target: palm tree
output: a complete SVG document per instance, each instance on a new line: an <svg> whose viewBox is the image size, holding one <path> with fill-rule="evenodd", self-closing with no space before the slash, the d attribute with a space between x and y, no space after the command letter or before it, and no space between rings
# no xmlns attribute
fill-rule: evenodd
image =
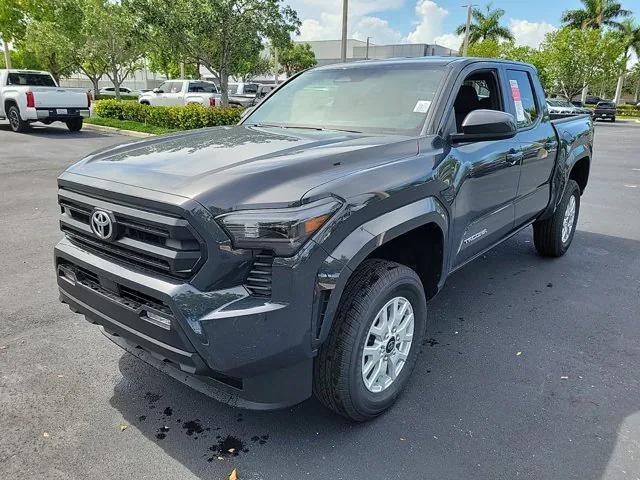
<svg viewBox="0 0 640 480"><path fill-rule="evenodd" d="M621 4L613 0L580 0L585 7L581 9L566 10L562 15L561 19L562 23L569 27L585 29L586 28L600 28L604 26L608 26L617 29L621 29L621 24L617 19L631 16L631 11L622 8Z"/></svg>
<svg viewBox="0 0 640 480"><path fill-rule="evenodd" d="M640 26L635 23L634 19L629 18L620 22L619 29L624 43L625 49L622 68L622 71L618 79L615 97L616 104L620 102L626 74L627 61L630 53L633 52L640 56Z"/></svg>
<svg viewBox="0 0 640 480"><path fill-rule="evenodd" d="M472 9L472 15L473 21L470 26L469 33L469 43L476 43L485 40L492 40L496 41L503 40L514 41L513 35L509 29L500 25L500 19L505 14L505 10L499 9L491 10L491 3L486 6L486 12L476 8ZM456 28L456 34L460 35L464 35L466 31L466 24L462 24Z"/></svg>

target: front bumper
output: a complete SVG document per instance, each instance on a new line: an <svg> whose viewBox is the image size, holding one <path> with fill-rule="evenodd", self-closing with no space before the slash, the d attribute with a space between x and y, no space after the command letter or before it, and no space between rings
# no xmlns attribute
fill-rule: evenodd
<svg viewBox="0 0 640 480"><path fill-rule="evenodd" d="M301 402L310 396L313 358L310 335L309 312L314 289L310 286L310 297L298 294L294 303L278 302L250 295L243 286L223 290L203 292L186 283L143 273L97 256L63 239L55 248L55 262L61 301L68 304L73 311L84 315L88 321L102 326L106 335L121 347L186 384L226 403L253 409L270 409L283 408ZM302 279L293 280L294 272L288 271L279 275L290 285L300 288Z"/></svg>

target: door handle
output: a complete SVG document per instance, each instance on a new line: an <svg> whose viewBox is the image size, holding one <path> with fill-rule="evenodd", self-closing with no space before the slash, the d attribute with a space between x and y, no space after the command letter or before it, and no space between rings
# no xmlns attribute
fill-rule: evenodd
<svg viewBox="0 0 640 480"><path fill-rule="evenodd" d="M506 162L511 165L515 165L521 161L524 157L524 153L521 151L510 150L506 155Z"/></svg>

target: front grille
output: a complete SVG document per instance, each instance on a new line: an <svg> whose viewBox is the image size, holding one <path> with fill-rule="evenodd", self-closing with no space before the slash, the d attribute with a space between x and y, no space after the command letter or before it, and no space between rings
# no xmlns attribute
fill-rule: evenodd
<svg viewBox="0 0 640 480"><path fill-rule="evenodd" d="M191 277L197 270L204 260L204 247L186 220L172 214L155 212L110 201L66 189L59 189L58 198L61 209L60 225L62 230L73 243L91 252L121 263L155 272L175 278L185 279ZM94 207L113 213L117 232L115 240L107 242L95 235L91 228L90 222Z"/></svg>
<svg viewBox="0 0 640 480"><path fill-rule="evenodd" d="M254 261L251 269L245 282L245 286L253 295L264 296L270 296L272 287L272 267L274 259L273 254L264 251L263 253L257 254Z"/></svg>

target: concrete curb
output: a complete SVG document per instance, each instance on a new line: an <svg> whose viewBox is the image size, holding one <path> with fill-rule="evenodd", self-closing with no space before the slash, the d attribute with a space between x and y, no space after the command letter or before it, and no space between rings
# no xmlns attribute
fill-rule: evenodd
<svg viewBox="0 0 640 480"><path fill-rule="evenodd" d="M134 131L128 130L112 127L91 124L85 123L82 128L86 128L107 133L117 133L122 135L134 137L139 138L146 138L156 136L155 134Z"/></svg>

